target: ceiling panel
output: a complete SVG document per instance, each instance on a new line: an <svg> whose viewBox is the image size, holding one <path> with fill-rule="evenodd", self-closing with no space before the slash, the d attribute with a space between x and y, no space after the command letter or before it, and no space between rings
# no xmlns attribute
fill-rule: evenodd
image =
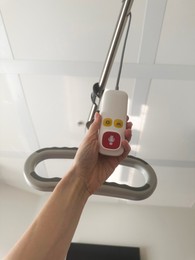
<svg viewBox="0 0 195 260"><path fill-rule="evenodd" d="M194 27L195 23L195 0L189 0L185 1L181 0L168 0L167 5L166 12L162 29L156 61L157 63L174 64L180 64L195 65L195 53L194 49L195 43L195 31Z"/></svg>
<svg viewBox="0 0 195 260"><path fill-rule="evenodd" d="M29 107L32 119L34 123L41 147L50 146L55 146L74 145L72 146L78 145L78 138L75 134L76 130L79 131L82 137L84 133L84 127L77 125L78 121L84 121L83 115L78 119L78 113L75 118L76 113L74 105L72 106L74 99L77 100L77 107L80 114L80 111L87 112L86 108L81 111L80 106L85 107L86 103L82 102L80 98L80 93L76 91L79 88L74 85L67 85L67 77L43 76L22 76L22 82L24 89L25 94ZM74 129L70 127L74 125ZM72 136L72 139L69 137Z"/></svg>
<svg viewBox="0 0 195 260"><path fill-rule="evenodd" d="M57 60L74 60L79 61L83 60L92 61L101 61L105 59L110 42L118 17L119 12L121 8L121 1L116 0L112 1L96 0L82 0L84 1L74 0L70 1L66 0L53 0L49 1L45 0L40 1L20 0L17 1L11 0L0 2L0 6L3 18L6 24L7 33L9 37L14 56L17 59ZM136 63L138 55L139 47L139 42L141 38L143 20L145 8L145 0L137 0L133 7L137 14L132 21L131 30L128 45L129 45L127 57Z"/></svg>
<svg viewBox="0 0 195 260"><path fill-rule="evenodd" d="M194 161L195 157L195 120L194 116L195 106L194 98L195 94L195 81L173 81L153 80L151 84L147 105L148 107L146 119L140 141L140 148L139 155L145 158L189 161Z"/></svg>
<svg viewBox="0 0 195 260"><path fill-rule="evenodd" d="M40 148L37 138L36 134L34 131L33 124L29 115L28 110L23 93L20 80L18 76L10 75L1 75L0 78L0 146L0 180L8 184L25 189L29 191L30 189L26 184L23 174L24 164L26 159L31 152ZM43 165L40 168L40 169L44 177L48 176Z"/></svg>
<svg viewBox="0 0 195 260"><path fill-rule="evenodd" d="M29 143L27 139L26 141L25 131L24 131L21 119L21 115L19 113L17 103L17 96L15 92L11 90L13 86L10 86L13 82L10 77L5 76L1 75L0 78L0 119L1 123L0 132L0 151L3 152L9 152L7 151L16 152L28 152L29 150Z"/></svg>
<svg viewBox="0 0 195 260"><path fill-rule="evenodd" d="M87 121L92 104L91 99L92 88L97 79L91 78L80 78L64 76L31 76L23 75L21 79L24 91L31 115L41 147L52 146L78 146L82 139L86 131L85 125ZM128 92L130 98L131 98L134 86L132 80L127 80L123 79L121 82L121 89ZM108 88L114 88L113 86L116 80L110 79L108 83Z"/></svg>

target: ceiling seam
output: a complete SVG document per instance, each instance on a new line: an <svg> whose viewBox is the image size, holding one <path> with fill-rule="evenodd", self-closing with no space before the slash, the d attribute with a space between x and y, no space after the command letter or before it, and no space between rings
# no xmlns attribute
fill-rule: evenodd
<svg viewBox="0 0 195 260"><path fill-rule="evenodd" d="M9 47L8 45L11 54L12 56L13 57L9 57L13 60L14 60L14 55L10 40L8 34L7 30L3 16L2 11L1 13L1 8L0 11L0 17L1 15L2 24L4 28L4 30L8 43Z"/></svg>
<svg viewBox="0 0 195 260"><path fill-rule="evenodd" d="M79 77L98 77L97 71L99 71L103 64L99 62L90 62L82 61L84 62L56 61L51 61L13 60L0 60L0 74L14 74L27 75L31 74L42 75L63 75ZM186 80L195 81L195 65L180 65L172 64L174 65L164 64L146 64L125 63L123 70L123 78L151 79L179 80ZM117 76L118 70L118 63L114 63L112 71L110 78Z"/></svg>

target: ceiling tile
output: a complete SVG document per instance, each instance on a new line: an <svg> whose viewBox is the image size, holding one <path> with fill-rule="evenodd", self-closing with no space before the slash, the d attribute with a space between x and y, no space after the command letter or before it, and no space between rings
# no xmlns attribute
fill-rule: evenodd
<svg viewBox="0 0 195 260"><path fill-rule="evenodd" d="M85 125L87 121L92 104L91 99L91 94L93 85L96 81L96 79L88 78L78 78L63 76L26 76L21 76L22 83L24 87L24 91L31 115L37 134L39 141L41 147L50 146L78 146L86 131ZM121 89L128 92L130 99L133 91L133 85L131 80L122 80L120 85ZM110 79L108 83L108 88L113 88L113 81L115 84L115 80Z"/></svg>
<svg viewBox="0 0 195 260"><path fill-rule="evenodd" d="M1 75L0 78L0 123L1 121L0 128L0 151L4 151L27 152L29 151L29 145L25 135L22 123L22 119L17 106L17 98L12 91L10 91L13 86L11 88L10 84L9 77Z"/></svg>
<svg viewBox="0 0 195 260"><path fill-rule="evenodd" d="M48 1L44 0L40 1L20 0L16 1L12 0L0 3L0 6L5 23L7 32L11 45L14 56L17 59L59 60L71 60L104 61L109 47L121 7L121 1L111 1L97 0L93 1L87 0L83 1L75 0L70 1L54 0ZM145 9L145 5L142 0L137 0L133 6L132 11L134 15L132 21L131 29L128 41L126 56L127 60L137 61L139 48L139 42L141 38L143 20ZM108 13L111 7L112 11Z"/></svg>
<svg viewBox="0 0 195 260"><path fill-rule="evenodd" d="M195 82L191 81L167 81L153 80L149 94L147 106L148 106L147 114L145 123L139 144L140 146L140 150L139 155L145 158L156 159L180 160L185 161L194 161L195 157L195 116L194 118L195 104L194 100L195 92Z"/></svg>
<svg viewBox="0 0 195 260"><path fill-rule="evenodd" d="M175 64L182 64L195 65L195 26L195 0L182 1L184 0L168 0L166 12L163 25L162 32L160 39L158 51L156 61L156 63Z"/></svg>

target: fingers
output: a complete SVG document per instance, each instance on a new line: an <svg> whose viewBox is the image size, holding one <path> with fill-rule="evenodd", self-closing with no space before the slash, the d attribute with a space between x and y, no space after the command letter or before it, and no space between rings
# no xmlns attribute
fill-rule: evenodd
<svg viewBox="0 0 195 260"><path fill-rule="evenodd" d="M133 126L132 122L127 122L126 125L125 135L125 139L129 142L131 140L132 134L132 126Z"/></svg>
<svg viewBox="0 0 195 260"><path fill-rule="evenodd" d="M127 130L128 129L132 129L133 123L131 122L127 122L126 125Z"/></svg>
<svg viewBox="0 0 195 260"><path fill-rule="evenodd" d="M125 159L127 157L131 150L131 148L129 144L128 140L123 140L121 144L122 144L122 146L124 149L124 151L122 155L121 156L121 160Z"/></svg>
<svg viewBox="0 0 195 260"><path fill-rule="evenodd" d="M132 136L132 128L133 124L132 122L128 122L129 118L127 115L127 120L125 134L125 139L127 139L122 141L122 145L124 149L124 151L122 155L122 157L123 159L127 157L131 150L131 148L129 144L130 141Z"/></svg>

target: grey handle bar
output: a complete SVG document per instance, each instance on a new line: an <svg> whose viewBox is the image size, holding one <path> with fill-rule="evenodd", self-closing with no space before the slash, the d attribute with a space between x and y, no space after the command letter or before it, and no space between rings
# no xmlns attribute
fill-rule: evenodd
<svg viewBox="0 0 195 260"><path fill-rule="evenodd" d="M122 198L130 200L142 200L147 198L153 193L155 189L157 184L157 180L156 175L152 167L148 163L141 159L129 155L126 159L121 162L121 166L122 165L134 168L138 170L144 175L146 183L140 187L135 187L113 183L106 182L96 191L95 195L102 195L106 196ZM73 148L63 147L61 148L55 147L51 148L47 148L41 149L35 152L28 157L25 163L24 168L24 175L26 180L29 185L38 190L45 191L53 191L55 187L62 178L57 177L51 178L45 178L38 175L35 171L36 166L42 161L48 159L73 159L77 151L77 148Z"/></svg>

